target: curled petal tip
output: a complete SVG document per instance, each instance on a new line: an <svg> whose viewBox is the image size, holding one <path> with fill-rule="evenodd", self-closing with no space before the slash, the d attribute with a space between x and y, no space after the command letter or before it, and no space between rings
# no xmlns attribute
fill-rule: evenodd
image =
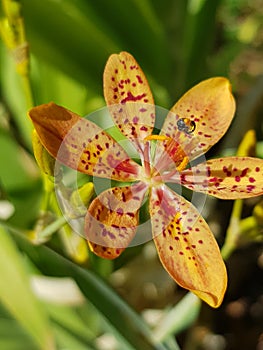
<svg viewBox="0 0 263 350"><path fill-rule="evenodd" d="M226 290L227 286L227 274L226 270L224 265L224 267L221 272L220 276L220 282L215 284L214 286L211 285L206 291L198 290L191 290L191 291L210 306L214 308L218 308L222 304ZM216 277L215 281L218 279Z"/></svg>
<svg viewBox="0 0 263 350"><path fill-rule="evenodd" d="M221 305L227 285L227 272L216 241L207 224L193 205L166 187L163 187L162 196L158 195L158 191L153 188L150 199L150 212L153 225L153 229L154 241L161 261L164 267L177 284L186 289L191 291L211 306L215 308Z"/></svg>

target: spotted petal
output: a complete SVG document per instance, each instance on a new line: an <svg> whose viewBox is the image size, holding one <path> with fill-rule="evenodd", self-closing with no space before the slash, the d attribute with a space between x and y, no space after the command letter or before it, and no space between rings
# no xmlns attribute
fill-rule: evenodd
<svg viewBox="0 0 263 350"><path fill-rule="evenodd" d="M217 307L221 304L227 285L227 278L226 269L217 244L214 237L205 221L197 210L187 201L164 185L158 188L153 188L150 198L150 210L154 240L162 264L174 280L181 286L191 291L206 302L213 307Z"/></svg>
<svg viewBox="0 0 263 350"><path fill-rule="evenodd" d="M223 158L213 159L189 169L182 171L180 175L178 174L174 176L172 180L175 182L181 182L181 184L194 191L207 193L218 198L225 199L249 198L263 194L263 160L250 157L227 157Z"/></svg>
<svg viewBox="0 0 263 350"><path fill-rule="evenodd" d="M191 160L204 153L220 139L224 135L230 124L234 115L235 109L235 102L231 92L230 82L226 79L221 77L217 77L203 81L188 91L172 108L166 118L162 129L161 134L172 138L179 143L190 160ZM183 128L184 120L191 122L195 125L195 129L188 133L187 128Z"/></svg>
<svg viewBox="0 0 263 350"><path fill-rule="evenodd" d="M128 52L122 52L119 54L115 54L111 55L107 62L104 72L104 91L105 99L115 123L119 130L136 145L139 150L143 147L143 143L139 142L151 134L154 126L155 118L155 110L153 97L146 78L143 72L134 58Z"/></svg>
<svg viewBox="0 0 263 350"><path fill-rule="evenodd" d="M137 179L140 171L140 166L129 158L127 154L122 148L114 139L95 124L62 107L51 102L51 103L38 106L31 109L29 113L41 142L51 155L62 163L72 168L87 174L102 177L110 178L121 181L133 181Z"/></svg>
<svg viewBox="0 0 263 350"><path fill-rule="evenodd" d="M91 204L85 218L85 229L87 240L92 251L97 255L104 258L111 259L118 257L121 253L129 244L135 235L139 221L139 210L142 204L147 188L145 184L140 182L131 186L112 188L101 193Z"/></svg>

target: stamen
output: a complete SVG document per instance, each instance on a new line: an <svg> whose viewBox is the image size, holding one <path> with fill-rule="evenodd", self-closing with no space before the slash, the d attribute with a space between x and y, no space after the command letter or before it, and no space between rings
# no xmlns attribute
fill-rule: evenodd
<svg viewBox="0 0 263 350"><path fill-rule="evenodd" d="M145 138L143 139L146 141L155 140L162 141L169 140L170 138L170 137L163 135L150 135Z"/></svg>
<svg viewBox="0 0 263 350"><path fill-rule="evenodd" d="M180 172L184 170L189 162L189 159L186 155L181 162L176 168L178 172Z"/></svg>
<svg viewBox="0 0 263 350"><path fill-rule="evenodd" d="M172 138L168 136L164 135L149 135L143 140L148 141L154 140L159 141L163 141L163 146L165 150L164 150L163 154L159 159L157 163L154 167L157 171L152 175L156 176L158 171L159 175L163 170L167 171L170 166L174 163L176 170L174 171L180 172L185 169L189 161L189 159L181 147L178 142L177 142Z"/></svg>

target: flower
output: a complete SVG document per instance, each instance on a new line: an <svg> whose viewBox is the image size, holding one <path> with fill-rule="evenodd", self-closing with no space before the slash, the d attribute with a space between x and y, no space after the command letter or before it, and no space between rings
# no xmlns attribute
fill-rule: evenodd
<svg viewBox="0 0 263 350"><path fill-rule="evenodd" d="M253 197L263 193L263 160L247 157L233 157L213 159L191 167L191 161L202 155L223 136L230 124L235 112L235 104L228 80L220 77L213 78L203 81L191 89L176 103L168 114L159 135L154 135L155 109L153 97L146 79L139 65L131 55L125 52L110 56L104 71L104 93L107 104L116 126L130 141L141 157L141 165L132 160L120 145L111 136L89 120L82 118L70 111L53 103L38 106L30 110L29 114L41 141L50 154L63 164L95 177L102 177L127 183L125 185L114 187L100 193L89 206L85 219L85 231L89 245L94 253L103 258L112 259L118 257L134 238L139 222L139 211L146 196L148 195L153 237L162 264L174 280L181 286L191 291L213 307L217 307L221 304L227 285L227 272L216 241L207 224L198 211L192 204L167 186L165 182L175 182L195 191L207 193L218 198L229 199Z"/></svg>

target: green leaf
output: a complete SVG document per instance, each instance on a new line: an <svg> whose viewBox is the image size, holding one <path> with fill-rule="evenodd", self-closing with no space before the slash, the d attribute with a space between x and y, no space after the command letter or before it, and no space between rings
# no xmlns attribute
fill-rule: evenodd
<svg viewBox="0 0 263 350"><path fill-rule="evenodd" d="M4 187L8 192L18 191L32 186L32 182L36 181L39 177L39 173L34 161L16 142L6 131L0 130L0 161L1 165L0 170L0 177Z"/></svg>
<svg viewBox="0 0 263 350"><path fill-rule="evenodd" d="M169 311L158 325L154 331L154 335L157 340L160 341L166 340L169 336L173 335L173 336L178 334L192 325L197 318L201 307L201 300L195 295L189 292L184 298Z"/></svg>
<svg viewBox="0 0 263 350"><path fill-rule="evenodd" d="M8 310L20 323L27 331L34 341L38 344L40 349L47 350L55 349L52 335L50 330L47 316L31 290L28 276L24 268L23 261L12 240L4 228L0 226L0 273L1 277L0 282L0 300Z"/></svg>
<svg viewBox="0 0 263 350"><path fill-rule="evenodd" d="M134 311L104 282L94 274L84 268L80 267L44 246L40 246L36 247L32 245L21 236L17 234L13 236L19 246L28 256L43 274L54 276L67 276L71 277L75 280L82 292L86 297L94 306L108 321L116 330L134 349L155 350L165 349L162 344L156 344L152 338L150 330L138 314Z"/></svg>
<svg viewBox="0 0 263 350"><path fill-rule="evenodd" d="M55 0L37 0L33 1L21 0L27 35L32 53L39 59L57 67L80 83L84 84L95 93L102 94L102 74L106 61L110 54L125 50L131 52L146 71L161 83L165 83L169 79L170 63L167 38L162 24L150 1L127 0L124 7L118 0L100 0L95 2L90 0L65 0L61 3Z"/></svg>
<svg viewBox="0 0 263 350"><path fill-rule="evenodd" d="M186 16L184 22L184 35L181 37L182 45L181 59L183 63L180 72L180 76L177 82L179 95L184 92L193 85L199 81L208 77L209 76L208 65L208 59L213 47L215 35L217 10L220 4L221 0L210 1L208 0L193 0L188 2L188 6Z"/></svg>
<svg viewBox="0 0 263 350"><path fill-rule="evenodd" d="M102 91L102 79L100 79L107 56L112 52L120 50L115 41L110 34L110 29L100 18L99 14L94 13L91 8L89 12L84 12L80 7L82 1L64 1L61 3L54 0L37 0L33 1L21 0L22 6L28 40L32 51L36 56L49 63L58 67L67 74L72 76L80 82L92 87L97 92Z"/></svg>
<svg viewBox="0 0 263 350"><path fill-rule="evenodd" d="M2 94L10 112L15 121L21 140L26 147L30 150L32 149L31 135L33 128L32 124L30 120L27 116L27 103L25 93L25 82L22 77L17 74L15 66L13 59L11 55L5 47L0 48L0 89L2 89Z"/></svg>
<svg viewBox="0 0 263 350"><path fill-rule="evenodd" d="M3 315L1 311L0 320L0 349L9 350L37 350L39 349L24 330L19 325L16 320L10 318Z"/></svg>

